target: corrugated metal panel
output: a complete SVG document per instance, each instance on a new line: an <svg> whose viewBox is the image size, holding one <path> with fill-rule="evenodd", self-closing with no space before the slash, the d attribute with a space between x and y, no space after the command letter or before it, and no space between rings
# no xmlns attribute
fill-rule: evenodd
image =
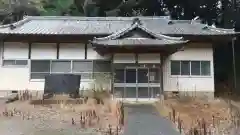
<svg viewBox="0 0 240 135"><path fill-rule="evenodd" d="M11 30L9 25L0 26L0 33L5 34L97 34L111 34L125 28L130 26L132 24L134 17L49 17L42 16L38 17L27 17L23 20L19 22L13 24L14 29ZM169 24L169 17L139 17L139 18L143 24L143 26L155 33L167 34L192 35L216 35L237 34L232 30L228 30L211 28L203 29L205 26L205 24L195 23L191 23L191 20L181 21L173 20L171 24Z"/></svg>

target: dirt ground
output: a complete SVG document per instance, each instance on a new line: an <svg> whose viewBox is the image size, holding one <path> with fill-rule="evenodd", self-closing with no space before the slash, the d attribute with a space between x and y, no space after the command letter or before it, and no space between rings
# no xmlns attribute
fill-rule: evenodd
<svg viewBox="0 0 240 135"><path fill-rule="evenodd" d="M81 104L63 104L65 103L46 105L33 105L28 102L30 101L17 101L10 103L6 104L2 101L0 104L0 126L1 126L0 130L1 134L15 135L19 135L18 133L26 134L30 134L29 132L35 133L40 135L45 134L49 132L54 134L52 130L56 128L57 134L65 134L58 131L66 132L68 134L78 135L83 134L83 129L86 131L84 134L88 134L86 132L89 132L97 134L101 132L108 132L109 128L115 131L118 126L120 131L119 117L117 110L117 102L110 99L105 99L103 104L96 104L96 101L93 99L88 99L87 103ZM2 129L17 128L14 125L18 127L19 132L9 133L9 130L4 130ZM73 133L71 132L76 131L76 129L70 131L70 128L77 128L78 131L81 131L81 133ZM47 125L54 127L52 128L46 128ZM51 132L49 130L51 129Z"/></svg>
<svg viewBox="0 0 240 135"><path fill-rule="evenodd" d="M157 103L157 105L161 114L169 118L173 119L173 109L175 109L176 113L176 119L179 117L182 122L182 126L183 126L185 132L189 131L190 129L191 128L196 127L198 123L197 121L203 121L203 118L206 123L206 127L209 127L218 126L224 121L226 121L230 119L229 107L227 103L222 100L218 99L219 100L208 101L201 99L191 98L187 97L185 98L175 98L167 99L162 103Z"/></svg>

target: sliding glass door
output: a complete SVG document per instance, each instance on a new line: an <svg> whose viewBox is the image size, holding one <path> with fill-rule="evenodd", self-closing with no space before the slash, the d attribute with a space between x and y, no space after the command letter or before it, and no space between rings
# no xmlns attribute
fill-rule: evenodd
<svg viewBox="0 0 240 135"><path fill-rule="evenodd" d="M137 70L137 90L138 96L137 94L137 99L145 99L149 98L150 94L149 96L149 68L145 67L138 67Z"/></svg>
<svg viewBox="0 0 240 135"><path fill-rule="evenodd" d="M160 70L161 69L157 68L134 66L126 66L124 67L115 69L114 88L115 97L130 100L143 100L152 98L156 98L159 93L160 95Z"/></svg>
<svg viewBox="0 0 240 135"><path fill-rule="evenodd" d="M135 67L126 67L125 70L125 92L124 90L125 94L125 98L129 99L129 100L133 99L134 101L137 97L137 90L136 92L137 88L137 68Z"/></svg>
<svg viewBox="0 0 240 135"><path fill-rule="evenodd" d="M150 98L157 98L157 97L160 93L161 89L160 89L162 84L160 84L160 78L161 74L160 73L160 69L156 68L150 68L149 71L149 86Z"/></svg>

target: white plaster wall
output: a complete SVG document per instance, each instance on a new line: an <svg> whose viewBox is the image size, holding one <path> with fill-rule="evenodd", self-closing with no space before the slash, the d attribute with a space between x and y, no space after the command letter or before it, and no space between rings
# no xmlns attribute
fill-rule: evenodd
<svg viewBox="0 0 240 135"><path fill-rule="evenodd" d="M59 46L59 59L85 59L85 44L77 43L61 43Z"/></svg>
<svg viewBox="0 0 240 135"><path fill-rule="evenodd" d="M4 50L3 55L2 55L4 59L28 59L29 44L23 43L11 42L7 42L9 43L4 43L3 50Z"/></svg>
<svg viewBox="0 0 240 135"><path fill-rule="evenodd" d="M2 65L2 61L3 57L9 59L19 59L19 57L23 58L28 59L28 48L25 47L29 45L25 43L4 43L0 43L0 57L0 75L1 73L0 80L0 91L13 90L24 90L28 88L30 84L29 81L29 65L28 65L24 67L3 67ZM36 86L39 85L41 86L41 82L34 87L38 87ZM2 51L6 51L8 53L6 53ZM17 49L20 47L22 49ZM4 50L3 48L4 46Z"/></svg>
<svg viewBox="0 0 240 135"><path fill-rule="evenodd" d="M31 47L31 59L56 59L57 57L57 51L56 47L57 48L55 43L33 43Z"/></svg>
<svg viewBox="0 0 240 135"><path fill-rule="evenodd" d="M114 54L113 57L113 63L135 63L136 62L135 55L134 53L127 53L123 54Z"/></svg>
<svg viewBox="0 0 240 135"><path fill-rule="evenodd" d="M94 60L98 59L101 60L106 59L110 59L111 57L111 55L106 55L102 56L97 52L95 51L91 45L88 45L87 50L87 59L90 60Z"/></svg>
<svg viewBox="0 0 240 135"><path fill-rule="evenodd" d="M163 78L164 86L164 91L199 91L210 92L214 92L214 76L213 57L213 50L210 45L207 47L199 48L192 47L190 46L185 48L184 51L180 51L173 54L169 57L167 59L164 63L163 73L164 75L164 80ZM170 61L173 60L206 60L210 61L211 69L211 75L206 77L200 76L171 76Z"/></svg>
<svg viewBox="0 0 240 135"><path fill-rule="evenodd" d="M3 46L8 46L8 53L7 57L13 59L19 59L20 55L22 59L28 59L28 48L25 47L28 46L28 43L0 43L0 92L6 91L19 90L44 90L44 81L36 80L30 80L30 59L28 65L24 67L3 67L2 64L3 54L4 56L3 50L4 52ZM32 43L31 58L34 59L56 59L57 57L56 58L57 53L55 44L42 44L34 43L33 45ZM66 55L66 53L71 54L75 53L72 51L75 50L76 46L75 45L74 49L69 48L70 47L64 48L66 49L61 48L60 55L62 59L76 59L75 55L69 56L71 55ZM80 85L80 89L87 89L91 88L92 84L91 81L93 80L83 80ZM76 56L82 56L78 58L81 60L83 55L85 58L85 51L81 50L79 55ZM20 51L19 52L19 47L21 47Z"/></svg>
<svg viewBox="0 0 240 135"><path fill-rule="evenodd" d="M161 59L160 61L160 53L149 54L147 53L145 54L138 54L138 63L160 63Z"/></svg>

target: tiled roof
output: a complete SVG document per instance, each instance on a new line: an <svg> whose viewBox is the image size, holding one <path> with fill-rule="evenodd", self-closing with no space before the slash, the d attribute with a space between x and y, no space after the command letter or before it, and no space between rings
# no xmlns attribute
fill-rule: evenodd
<svg viewBox="0 0 240 135"><path fill-rule="evenodd" d="M129 27L124 28L124 29L105 37L98 38L94 38L93 42L92 40L91 42L94 44L106 46L105 45L111 46L112 45L162 45L179 44L183 44L188 42L189 41L184 41L182 37L172 37L164 35L151 32L150 30L146 28L138 18L135 18L131 26ZM133 32L131 31L136 32L138 29L145 33L146 33L152 37L148 38L147 38L141 35L140 37L134 37L134 35L129 36L131 37L125 37L124 39L124 35Z"/></svg>
<svg viewBox="0 0 240 135"><path fill-rule="evenodd" d="M159 46L159 45L161 46L176 44L183 44L188 42L186 41L181 41L167 40L163 39L163 40L154 39L144 38L124 38L124 39L108 40L96 41L92 41L93 44L104 45L111 46L115 46L115 45L117 46L122 45L127 46L138 45L142 46L140 45L149 45L147 46L152 45L150 46L154 45Z"/></svg>
<svg viewBox="0 0 240 135"><path fill-rule="evenodd" d="M83 34L100 35L104 34L105 35L109 35L114 33L118 31L131 26L133 21L135 17L72 17L66 16L62 17L52 16L27 16L22 20L12 24L0 26L0 34L42 34L47 35L49 34L54 35L61 34L65 35L72 34ZM226 29L214 28L210 26L207 26L196 21L186 20L170 20L170 18L165 16L161 16L157 17L138 17L141 21L143 26L152 32L161 34L166 35L180 35L178 36L185 35L229 35L236 34L233 29Z"/></svg>
<svg viewBox="0 0 240 135"><path fill-rule="evenodd" d="M125 29L119 30L119 31L108 36L99 38L95 38L95 40L110 40L117 39L129 32L134 30L135 29L140 29L140 30L145 32L146 33L147 33L157 39L161 39L160 40L164 38L164 39L169 40L176 40L178 41L184 39L181 37L174 37L166 36L162 34L152 32L152 31L147 28L142 24L141 20L140 20L137 18L138 19L134 19L137 21L133 21L132 25L129 27L123 28Z"/></svg>

